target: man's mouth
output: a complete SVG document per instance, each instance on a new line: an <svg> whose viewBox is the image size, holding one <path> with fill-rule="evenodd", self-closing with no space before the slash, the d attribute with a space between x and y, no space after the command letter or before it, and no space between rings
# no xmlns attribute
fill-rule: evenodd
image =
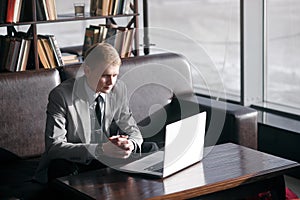
<svg viewBox="0 0 300 200"><path fill-rule="evenodd" d="M104 86L103 89L107 90L111 89L111 86Z"/></svg>

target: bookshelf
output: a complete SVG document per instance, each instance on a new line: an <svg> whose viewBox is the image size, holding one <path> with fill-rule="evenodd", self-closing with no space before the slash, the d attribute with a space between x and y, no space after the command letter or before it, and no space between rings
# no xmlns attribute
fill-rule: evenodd
<svg viewBox="0 0 300 200"><path fill-rule="evenodd" d="M15 27L22 26L28 26L27 34L31 37L31 45L30 50L32 61L31 67L27 68L28 69L38 70L45 67L40 66L41 62L38 53L39 41L38 26L41 24L48 24L69 22L76 21L91 20L95 20L104 19L106 24L113 24L118 25L115 19L120 18L124 18L129 19L125 27L131 28L135 28L135 32L133 42L133 49L132 53L135 57L139 55L139 36L138 29L139 23L138 19L139 15L138 10L138 0L133 0L133 10L132 14L127 14L105 15L106 16L99 15L95 16L90 14L89 12L85 12L85 15L82 17L75 17L74 13L70 14L66 13L66 14L57 15L57 18L53 20L40 20L37 13L37 0L20 0L23 2L23 6L26 5L26 11L27 9L26 17L23 16L25 20L20 17L20 21L8 23L4 20L0 21L0 27L6 27L7 35L13 36L16 32ZM82 40L82 44L84 43L83 38L79 38ZM2 2L6 0L2 0ZM3 68L3 66L0 67Z"/></svg>

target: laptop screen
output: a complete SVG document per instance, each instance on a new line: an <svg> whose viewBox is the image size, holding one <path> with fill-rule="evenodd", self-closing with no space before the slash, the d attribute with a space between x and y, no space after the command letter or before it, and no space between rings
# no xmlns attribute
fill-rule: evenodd
<svg viewBox="0 0 300 200"><path fill-rule="evenodd" d="M180 170L194 163L199 161L203 158L203 154L205 135L206 112L202 112L197 114L173 123L167 125L166 128L165 149L164 156L164 176L168 176L168 175Z"/></svg>

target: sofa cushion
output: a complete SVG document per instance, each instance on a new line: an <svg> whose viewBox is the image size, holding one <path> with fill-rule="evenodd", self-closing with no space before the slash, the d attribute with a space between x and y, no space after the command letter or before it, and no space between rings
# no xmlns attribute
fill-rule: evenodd
<svg viewBox="0 0 300 200"><path fill-rule="evenodd" d="M42 70L20 72L16 73L0 73L0 114L1 127L0 134L0 147L13 153L22 158L38 156L44 152L44 133L46 121L46 107L47 105L49 92L60 83L60 78L57 70Z"/></svg>

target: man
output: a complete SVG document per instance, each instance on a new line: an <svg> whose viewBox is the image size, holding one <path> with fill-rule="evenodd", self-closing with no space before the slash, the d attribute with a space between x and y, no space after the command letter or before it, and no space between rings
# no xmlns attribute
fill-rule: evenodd
<svg viewBox="0 0 300 200"><path fill-rule="evenodd" d="M47 119L45 135L46 149L36 173L35 179L41 182L47 182L47 170L49 167L48 174L50 179L60 176L79 173L82 168L94 165L98 167L104 166L103 163L107 166L114 164L112 161L126 159L134 152L140 152L143 140L139 129L129 109L126 89L124 83L117 80L121 63L121 60L117 52L111 45L104 43L100 43L93 46L86 52L85 61L83 65L84 76L74 79L67 80L51 91L47 108Z"/></svg>

